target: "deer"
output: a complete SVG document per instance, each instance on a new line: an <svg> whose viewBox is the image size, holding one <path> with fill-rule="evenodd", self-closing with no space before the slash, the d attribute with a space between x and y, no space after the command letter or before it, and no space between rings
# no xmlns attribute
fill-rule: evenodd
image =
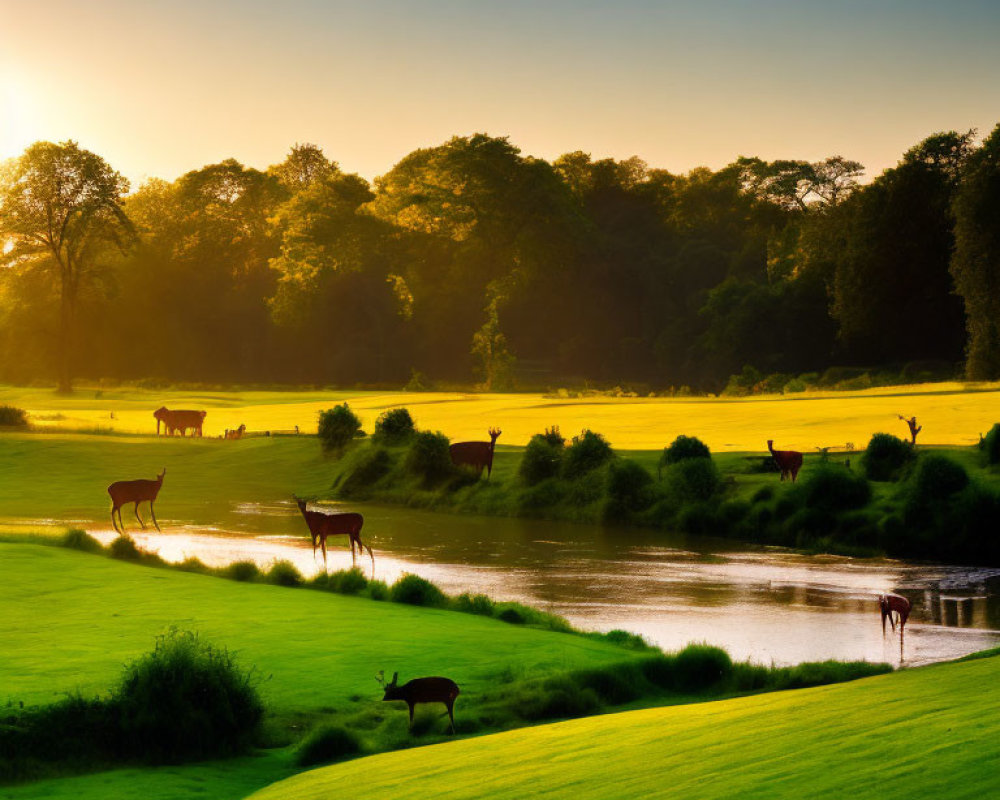
<svg viewBox="0 0 1000 800"><path fill-rule="evenodd" d="M383 701L394 701L401 700L407 703L409 710L409 727L412 728L415 704L440 702L445 705L450 719L450 733L454 734L454 718L453 713L454 703L460 692L458 685L452 680L442 677L426 677L413 679L402 686L398 686L398 672L394 672L392 681L386 685L383 671L375 678L385 689Z"/></svg>
<svg viewBox="0 0 1000 800"><path fill-rule="evenodd" d="M307 510L307 501L294 496L293 497L309 528L312 541L312 545L315 559L317 544L321 546L324 562L324 572L327 568L327 556L326 539L332 535L348 535L351 548L352 562L356 563L355 544L362 555L366 547L372 560L372 573L374 577L374 557L371 547L362 542L360 535L364 520L360 513L325 513Z"/></svg>
<svg viewBox="0 0 1000 800"><path fill-rule="evenodd" d="M238 428L231 430L227 429L224 435L224 439L229 440L238 440L243 438L246 428L245 424L241 424Z"/></svg>
<svg viewBox="0 0 1000 800"><path fill-rule="evenodd" d="M142 502L148 501L154 526L160 531L155 515L154 503L162 486L165 471L165 467L155 480L149 480L145 479L113 482L107 489L112 501L111 517L115 530L124 536L125 532L124 524L121 515L121 506L130 503L134 503L134 512L142 528L146 527L138 512L138 505ZM119 516L116 523L115 516L116 511ZM117 523L121 523L120 530Z"/></svg>
<svg viewBox="0 0 1000 800"><path fill-rule="evenodd" d="M918 426L916 417L914 416L908 419L898 413L898 418L906 423L909 429L911 437L911 446L915 446L916 439L922 428L922 426Z"/></svg>
<svg viewBox="0 0 1000 800"><path fill-rule="evenodd" d="M781 473L781 481L785 480L788 475L794 484L798 473L802 467L803 459L802 453L795 451L776 451L773 447L773 440L767 440L768 448Z"/></svg>
<svg viewBox="0 0 1000 800"><path fill-rule="evenodd" d="M491 475L496 440L503 432L497 428L491 428L487 431L491 439L490 443L482 442L463 442L452 444L449 449L451 460L455 466L467 466L472 468L480 478L484 467L487 471L488 479Z"/></svg>
<svg viewBox="0 0 1000 800"><path fill-rule="evenodd" d="M180 430L181 436L185 436L185 431L189 428L193 429L193 434L201 437L204 420L207 415L207 411L183 410L170 410L165 407L161 407L152 413L157 422L157 436L160 436L160 423L163 422L166 435L172 436L175 430Z"/></svg>
<svg viewBox="0 0 1000 800"><path fill-rule="evenodd" d="M893 594L880 595L879 594L878 599L882 622L883 634L885 636L885 627L886 619L889 619L893 631L895 631L895 621L893 616L894 611L898 616L901 637L912 606L910 600L899 595Z"/></svg>

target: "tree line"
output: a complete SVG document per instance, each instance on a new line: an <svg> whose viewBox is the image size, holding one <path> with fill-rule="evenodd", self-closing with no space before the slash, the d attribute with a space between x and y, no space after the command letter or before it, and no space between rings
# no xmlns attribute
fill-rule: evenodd
<svg viewBox="0 0 1000 800"><path fill-rule="evenodd" d="M420 372L427 382L478 383L495 390L590 383L660 388L684 385L717 392L733 372L796 373L838 365L898 368L910 362L945 364L975 380L1000 377L1000 125L979 144L971 131L936 133L905 152L898 164L862 186L863 165L837 155L818 162L741 157L721 170L698 168L682 175L650 167L639 158L597 160L579 151L548 161L524 155L508 139L477 134L412 152L373 183L343 171L315 145L295 145L282 163L260 171L230 159L189 172L172 182L153 179L135 189L105 161L74 143L36 143L3 166L0 182L0 379L17 382L88 379L400 386Z"/></svg>

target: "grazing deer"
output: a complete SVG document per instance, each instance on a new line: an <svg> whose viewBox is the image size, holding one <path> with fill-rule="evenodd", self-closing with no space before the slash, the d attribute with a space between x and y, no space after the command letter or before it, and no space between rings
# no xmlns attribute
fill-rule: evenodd
<svg viewBox="0 0 1000 800"><path fill-rule="evenodd" d="M901 415L897 415L900 420L905 421L910 431L911 439L911 445L915 446L916 438L922 429L922 426L918 426L916 417L914 416L908 419Z"/></svg>
<svg viewBox="0 0 1000 800"><path fill-rule="evenodd" d="M910 600L899 595L891 594L886 595L878 595L878 601L882 620L883 636L885 633L885 627L886 619L889 619L893 631L895 631L895 621L892 615L894 611L898 616L901 636L912 607Z"/></svg>
<svg viewBox="0 0 1000 800"><path fill-rule="evenodd" d="M242 439L244 434L245 434L246 428L245 424L241 424L237 429L231 430L227 429L223 437L227 440L237 440Z"/></svg>
<svg viewBox="0 0 1000 800"><path fill-rule="evenodd" d="M360 533L364 522L363 516L358 513L325 513L307 510L307 501L298 498L293 496L310 530L315 560L317 544L321 546L324 562L324 572L327 567L327 558L326 539L332 535L348 535L350 542L352 557L352 562L356 563L355 548L355 543L361 555L366 547L372 560L372 573L374 577L374 557L371 547L363 543L360 537Z"/></svg>
<svg viewBox="0 0 1000 800"><path fill-rule="evenodd" d="M156 519L153 505L162 486L165 470L165 466L163 470L158 476L156 480L136 480L115 482L107 488L113 504L111 512L111 516L114 528L123 536L125 532L124 525L121 515L121 507L129 502L134 503L134 512L142 528L146 527L138 512L138 504L148 500L153 523L157 530L160 530ZM116 511L119 516L116 523L115 516ZM120 529L117 523L121 523Z"/></svg>
<svg viewBox="0 0 1000 800"><path fill-rule="evenodd" d="M401 700L407 703L409 710L409 724L412 729L415 704L440 702L445 705L450 719L450 733L454 733L454 718L453 713L454 703L460 692L459 687L452 680L442 677L428 677L413 679L402 686L398 686L398 672L394 673L391 683L385 684L383 670L376 679L383 687L385 691L383 701Z"/></svg>
<svg viewBox="0 0 1000 800"><path fill-rule="evenodd" d="M499 429L489 428L488 433L491 439L490 443L482 442L462 442L450 445L449 451L453 465L471 467L479 477L485 467L489 478L491 474L496 440L503 432Z"/></svg>
<svg viewBox="0 0 1000 800"><path fill-rule="evenodd" d="M776 451L773 447L773 440L767 440L768 448L781 473L781 481L785 480L786 476L790 476L791 481L794 483L798 473L802 467L803 459L802 453L795 451Z"/></svg>
<svg viewBox="0 0 1000 800"><path fill-rule="evenodd" d="M152 413L157 422L157 435L160 436L160 423L163 421L166 435L172 436L175 430L179 430L182 437L185 436L186 429L191 428L196 435L201 437L204 419L207 415L207 411L183 410L170 410L165 407L161 407Z"/></svg>

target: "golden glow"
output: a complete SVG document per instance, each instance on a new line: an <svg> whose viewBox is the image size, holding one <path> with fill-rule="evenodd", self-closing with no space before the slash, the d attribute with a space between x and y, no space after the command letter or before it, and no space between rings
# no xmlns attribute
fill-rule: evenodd
<svg viewBox="0 0 1000 800"><path fill-rule="evenodd" d="M5 160L18 155L38 137L37 111L32 94L25 81L18 76L8 72L0 76L0 115L0 160Z"/></svg>

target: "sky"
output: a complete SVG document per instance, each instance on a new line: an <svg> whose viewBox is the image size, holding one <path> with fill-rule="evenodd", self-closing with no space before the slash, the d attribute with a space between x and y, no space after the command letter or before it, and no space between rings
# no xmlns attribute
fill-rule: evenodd
<svg viewBox="0 0 1000 800"><path fill-rule="evenodd" d="M259 169L282 160L294 142L316 143L346 171L372 178L387 171L410 151L476 132L508 137L526 154L549 159L579 149L600 158L640 156L652 166L680 173L702 165L718 169L740 155L817 160L836 154L864 162L870 177L895 164L904 151L935 131L978 129L982 137L1000 121L1000 0L705 0L592 2L588 0L373 0L196 1L96 0L0 0L0 159L15 156L34 140L75 140L107 160L136 184L149 177L172 178L230 156Z"/></svg>

